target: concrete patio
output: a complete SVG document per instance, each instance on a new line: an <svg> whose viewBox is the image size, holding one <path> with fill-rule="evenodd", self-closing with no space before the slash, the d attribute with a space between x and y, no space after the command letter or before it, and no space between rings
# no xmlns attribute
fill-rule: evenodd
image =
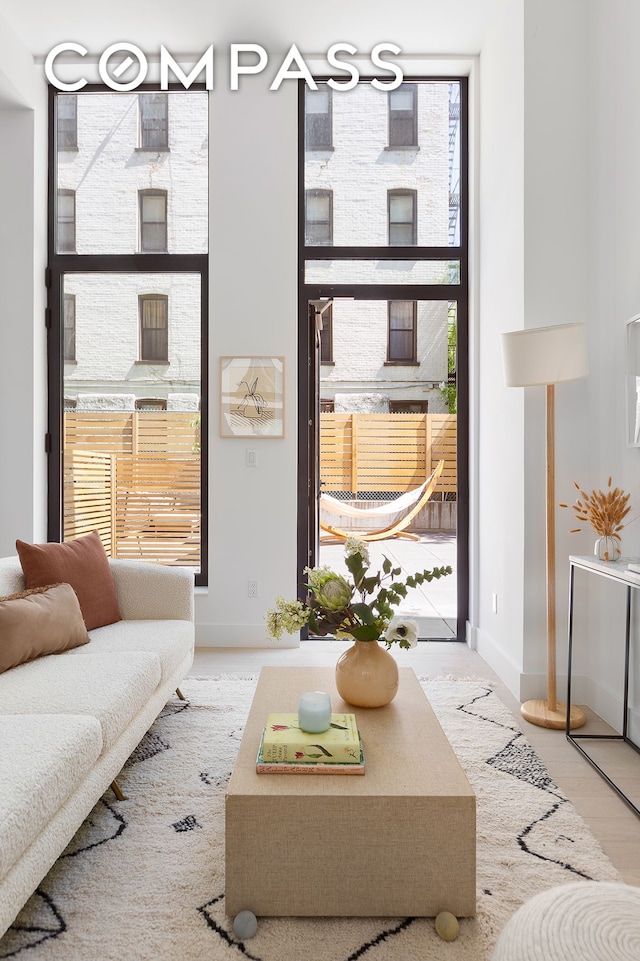
<svg viewBox="0 0 640 961"><path fill-rule="evenodd" d="M418 622L420 640L450 640L456 638L457 612L456 539L455 532L431 532L420 535L419 542L397 537L382 541L372 542L368 544L372 572L379 570L386 555L395 566L402 569L401 579L420 570L449 565L453 568L453 574L409 590L397 612ZM344 562L344 547L340 541L320 541L319 564L328 566L337 573L348 574Z"/></svg>

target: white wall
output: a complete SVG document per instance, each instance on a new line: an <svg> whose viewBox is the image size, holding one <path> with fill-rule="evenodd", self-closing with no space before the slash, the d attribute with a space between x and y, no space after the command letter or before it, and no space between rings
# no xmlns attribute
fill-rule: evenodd
<svg viewBox="0 0 640 961"><path fill-rule="evenodd" d="M638 515L638 450L625 447L625 320L640 310L637 215L640 204L640 70L634 48L640 31L640 8L631 0L527 0L526 5L503 3L482 49L480 87L480 202L479 367L477 648L521 699L546 696L544 528L544 391L504 388L498 340L500 331L582 320L587 326L591 371L589 378L556 387L556 502L575 500L574 480L586 490L606 487L608 477L630 493ZM624 594L620 589L577 575L577 695L614 722L620 718ZM565 681L568 556L593 551L594 532L567 533L577 525L571 511L556 510L557 665L560 695ZM632 523L622 534L625 555L640 555L640 525ZM491 592L499 594L497 615L490 608Z"/></svg>
<svg viewBox="0 0 640 961"><path fill-rule="evenodd" d="M197 596L198 641L207 644L249 645L266 644L263 614L276 595L294 596L296 588L297 512L297 270L297 85L285 84L276 92L269 92L266 83L249 79L237 93L220 86L210 98L210 392L210 433L209 588ZM219 356L248 355L285 357L285 438L221 438L219 434ZM247 445L257 450L257 468L245 467ZM258 598L248 599L247 579L259 581Z"/></svg>
<svg viewBox="0 0 640 961"><path fill-rule="evenodd" d="M525 255L524 292L525 328L582 321L590 328L588 248L589 204L588 184L587 9L583 0L536 0L525 4L524 28L525 106ZM524 467L525 537L525 636L521 698L546 694L545 464L544 459L544 388L525 389L525 463ZM555 387L556 427L556 501L573 501L573 480L583 477L589 450L588 398L591 387L591 378ZM557 660L559 677L566 673L566 646L568 555L580 547L567 531L576 526L571 515L556 508L557 608Z"/></svg>
<svg viewBox="0 0 640 961"><path fill-rule="evenodd" d="M476 386L472 432L475 461L472 469L477 491L475 526L477 552L473 558L475 607L471 614L472 642L512 689L518 691L523 659L524 533L524 414L522 393L505 389L499 333L524 326L523 284L524 280L524 130L523 3L504 0L498 6L480 56L479 85L478 203L476 209L478 229L478 297L474 312L476 318L474 339L478 346L474 367ZM492 610L492 595L497 594L497 613Z"/></svg>
<svg viewBox="0 0 640 961"><path fill-rule="evenodd" d="M44 84L38 84L32 59L5 22L0 17L0 188L3 215L0 219L0 439L0 555L15 553L15 539L46 539L46 505L44 437L46 429L46 342L44 322L45 292L44 288L46 204L46 98Z"/></svg>
<svg viewBox="0 0 640 961"><path fill-rule="evenodd" d="M631 523L622 533L622 547L624 555L640 557L640 449L626 448L625 417L625 321L640 311L640 287L638 221L640 206L640 71L636 43L640 34L640 8L634 0L590 0L588 46L590 71L588 77L589 127L588 150L589 172L589 313L592 371L588 393L589 459L583 486L587 489L604 488L610 475L614 484L631 493ZM620 719L624 598L623 588L583 577L577 584L580 600L588 609L590 631L583 664L589 679L586 691L591 706L613 721ZM636 683L631 690L636 713L640 707L640 692ZM584 554L592 550L593 536L586 533ZM635 676L639 676L636 645Z"/></svg>

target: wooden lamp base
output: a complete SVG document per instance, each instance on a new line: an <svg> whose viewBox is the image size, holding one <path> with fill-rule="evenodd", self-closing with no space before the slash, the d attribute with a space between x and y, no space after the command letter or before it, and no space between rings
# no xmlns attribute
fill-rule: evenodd
<svg viewBox="0 0 640 961"><path fill-rule="evenodd" d="M550 709L547 700L537 699L524 702L521 706L521 714L528 721L539 726L553 729L566 730L567 706L562 702L556 702L554 711ZM582 726L586 720L585 714L579 707L572 705L570 711L570 717L569 726L571 730Z"/></svg>

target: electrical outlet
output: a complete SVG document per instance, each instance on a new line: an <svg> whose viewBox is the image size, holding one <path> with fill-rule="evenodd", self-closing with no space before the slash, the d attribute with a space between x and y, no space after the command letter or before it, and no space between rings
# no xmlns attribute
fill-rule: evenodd
<svg viewBox="0 0 640 961"><path fill-rule="evenodd" d="M250 598L258 598L258 580L248 580L247 584L248 596Z"/></svg>
<svg viewBox="0 0 640 961"><path fill-rule="evenodd" d="M257 467L257 450L254 448L246 448L246 467Z"/></svg>
<svg viewBox="0 0 640 961"><path fill-rule="evenodd" d="M492 610L494 614L497 614L498 606L498 596L496 592L493 592L491 596L492 600Z"/></svg>

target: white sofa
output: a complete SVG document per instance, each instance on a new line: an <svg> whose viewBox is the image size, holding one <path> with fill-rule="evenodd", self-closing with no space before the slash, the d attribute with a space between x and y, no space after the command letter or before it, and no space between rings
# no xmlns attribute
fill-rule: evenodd
<svg viewBox="0 0 640 961"><path fill-rule="evenodd" d="M90 643L61 654L49 654L0 673L0 936L7 928L110 784L192 665L194 646L193 574L185 570L132 561L109 560L122 620L89 632ZM0 559L0 597L25 590L18 557Z"/></svg>

